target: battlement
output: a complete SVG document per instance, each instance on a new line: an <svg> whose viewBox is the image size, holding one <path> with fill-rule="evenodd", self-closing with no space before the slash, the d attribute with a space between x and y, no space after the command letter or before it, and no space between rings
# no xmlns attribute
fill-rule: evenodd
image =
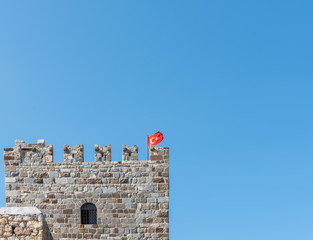
<svg viewBox="0 0 313 240"><path fill-rule="evenodd" d="M8 165L16 165L21 163L38 164L53 163L53 145L45 145L45 140L41 139L36 142L38 143L31 144L27 144L22 140L16 140L14 148L4 148L4 159ZM71 163L80 163L84 162L84 145L80 144L75 146L64 145L64 162L68 164ZM111 162L111 145L102 146L95 144L95 162L102 162L104 163ZM165 147L158 147L152 145L150 151L150 160L169 160L169 149ZM122 161L138 161L138 147L139 146L135 145L131 147L126 145L122 145Z"/></svg>

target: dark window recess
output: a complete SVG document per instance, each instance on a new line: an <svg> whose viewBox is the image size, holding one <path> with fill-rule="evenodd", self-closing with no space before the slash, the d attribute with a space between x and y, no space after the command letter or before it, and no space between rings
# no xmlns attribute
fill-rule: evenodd
<svg viewBox="0 0 313 240"><path fill-rule="evenodd" d="M88 204L84 204L81 208L81 224L97 224L97 211L96 206L90 203L86 203Z"/></svg>

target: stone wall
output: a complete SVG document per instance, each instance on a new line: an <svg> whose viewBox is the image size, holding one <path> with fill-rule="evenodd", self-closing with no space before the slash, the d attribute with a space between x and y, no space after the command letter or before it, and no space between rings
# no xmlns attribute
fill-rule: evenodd
<svg viewBox="0 0 313 240"><path fill-rule="evenodd" d="M11 240L15 239L34 240L52 240L50 233L42 213L40 210L34 207L6 207L4 208L0 208L0 239Z"/></svg>
<svg viewBox="0 0 313 240"><path fill-rule="evenodd" d="M64 163L54 163L47 159L44 153L46 150L51 157L54 153L45 149L53 149L51 145L47 148L42 140L39 144L26 144L19 140L14 148L8 148L4 149L6 193L6 202L8 207L37 206L43 213L54 239L144 239L155 240L169 239L169 149L152 146L150 160L144 160L138 161L138 147L123 146L123 157L125 161L111 161L111 147L105 146L101 148L96 144L95 162L83 162L83 146L74 147L66 146L64 150L66 155ZM81 224L81 206L85 203L93 203L97 208L97 224ZM69 159L74 153L73 162Z"/></svg>

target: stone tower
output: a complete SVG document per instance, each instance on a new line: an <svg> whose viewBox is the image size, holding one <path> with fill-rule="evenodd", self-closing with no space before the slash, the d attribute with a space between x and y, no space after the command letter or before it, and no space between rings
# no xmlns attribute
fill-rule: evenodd
<svg viewBox="0 0 313 240"><path fill-rule="evenodd" d="M169 149L152 146L150 152L150 160L138 160L138 146L129 147L123 144L123 161L111 161L111 146L95 146L95 162L84 162L84 149L83 145L72 146L64 145L64 162L60 163L53 162L53 145L46 146L44 140L38 140L37 144L27 144L23 141L17 140L14 147L4 149L6 200L7 207L36 207L42 212L44 219L43 227L45 223L50 233L50 238L45 232L44 237L33 238L25 233L26 239L112 239L116 240L137 239L161 240L169 239ZM14 226L11 230L11 236L15 236ZM23 228L19 226L19 230L23 236ZM26 232L32 235L32 230ZM0 225L0 237L2 240L1 231ZM2 234L7 233L3 229Z"/></svg>

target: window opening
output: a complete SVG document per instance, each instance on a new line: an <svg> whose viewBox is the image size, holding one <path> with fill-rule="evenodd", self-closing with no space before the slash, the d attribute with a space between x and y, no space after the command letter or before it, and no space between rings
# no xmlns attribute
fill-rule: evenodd
<svg viewBox="0 0 313 240"><path fill-rule="evenodd" d="M94 204L88 203L86 204L84 204L81 208L81 224L97 224L97 210Z"/></svg>

